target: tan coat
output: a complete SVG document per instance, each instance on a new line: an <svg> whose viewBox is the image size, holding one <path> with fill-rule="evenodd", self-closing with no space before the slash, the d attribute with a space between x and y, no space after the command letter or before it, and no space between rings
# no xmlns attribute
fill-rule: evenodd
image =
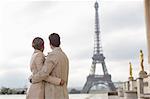
<svg viewBox="0 0 150 99"><path fill-rule="evenodd" d="M58 48L53 49L53 51L49 53L43 67L41 71L36 74L32 77L32 81L35 82L41 81L50 75L56 77L63 79L66 83L62 86L57 86L49 83L45 83L45 99L69 99L67 88L68 79L69 63L68 59L64 52L62 51L60 47L56 47Z"/></svg>
<svg viewBox="0 0 150 99"><path fill-rule="evenodd" d="M52 84L57 85L59 85L61 80L61 79L55 77L49 76L46 80L45 78L45 81L43 81L37 82L39 83L31 84L31 85L29 89L28 90L27 94L26 99L46 99L44 98L45 96L45 92L44 94L45 86L45 82L46 81L52 83ZM32 73L32 75L34 75L39 71L40 71L44 64L45 58L44 54L40 51L39 50L35 50L32 56L30 64L30 68Z"/></svg>

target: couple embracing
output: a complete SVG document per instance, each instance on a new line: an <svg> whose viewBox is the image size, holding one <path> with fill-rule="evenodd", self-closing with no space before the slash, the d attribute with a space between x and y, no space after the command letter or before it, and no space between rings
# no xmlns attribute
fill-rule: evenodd
<svg viewBox="0 0 150 99"><path fill-rule="evenodd" d="M52 50L52 52L49 52L46 58L45 57L43 53L44 49L44 41L42 38L38 37L35 38L32 43L32 46L34 49L35 50L32 56L30 63L30 67L32 74L29 79L31 83L30 87L28 90L27 94L26 99L69 99L67 88L68 79L69 67L69 62L67 57L65 53L61 50L60 45L60 36L56 33L52 33L49 37L50 46Z"/></svg>

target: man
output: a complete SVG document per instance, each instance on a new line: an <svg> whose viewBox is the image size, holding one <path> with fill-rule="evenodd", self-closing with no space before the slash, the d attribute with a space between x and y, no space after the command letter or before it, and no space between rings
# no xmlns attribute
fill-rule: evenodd
<svg viewBox="0 0 150 99"><path fill-rule="evenodd" d="M61 50L60 45L60 38L58 34L54 33L53 33L49 36L50 46L52 50L53 51L49 53L46 60L45 61L44 65L40 71L34 75L32 77L32 83L40 82L40 81L44 80L51 75L51 76L60 78L64 81L66 82L61 86L59 86L52 84L51 84L47 82L45 84L45 99L69 99L67 88L68 79L69 67L69 62L67 57L65 53Z"/></svg>

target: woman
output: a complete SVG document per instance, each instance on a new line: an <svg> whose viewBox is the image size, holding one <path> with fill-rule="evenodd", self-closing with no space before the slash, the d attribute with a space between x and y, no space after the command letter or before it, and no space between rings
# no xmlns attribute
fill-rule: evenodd
<svg viewBox="0 0 150 99"><path fill-rule="evenodd" d="M32 56L30 63L30 67L32 74L33 75L37 73L42 67L44 63L45 59L45 57L43 53L44 49L44 42L42 38L38 37L34 38L34 39L32 43L32 46L34 49L35 50ZM31 84L30 88L28 90L27 94L26 99L44 99L44 87L45 89L44 85L45 80L46 81L53 84L58 85L63 85L64 82L59 78L54 77L50 76L48 78L41 82L37 82L33 84Z"/></svg>

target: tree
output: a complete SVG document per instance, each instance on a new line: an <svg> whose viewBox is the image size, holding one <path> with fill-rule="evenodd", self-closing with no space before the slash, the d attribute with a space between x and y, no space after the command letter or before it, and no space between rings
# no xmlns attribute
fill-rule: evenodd
<svg viewBox="0 0 150 99"><path fill-rule="evenodd" d="M3 87L1 89L1 94L8 94L8 92L9 88Z"/></svg>

